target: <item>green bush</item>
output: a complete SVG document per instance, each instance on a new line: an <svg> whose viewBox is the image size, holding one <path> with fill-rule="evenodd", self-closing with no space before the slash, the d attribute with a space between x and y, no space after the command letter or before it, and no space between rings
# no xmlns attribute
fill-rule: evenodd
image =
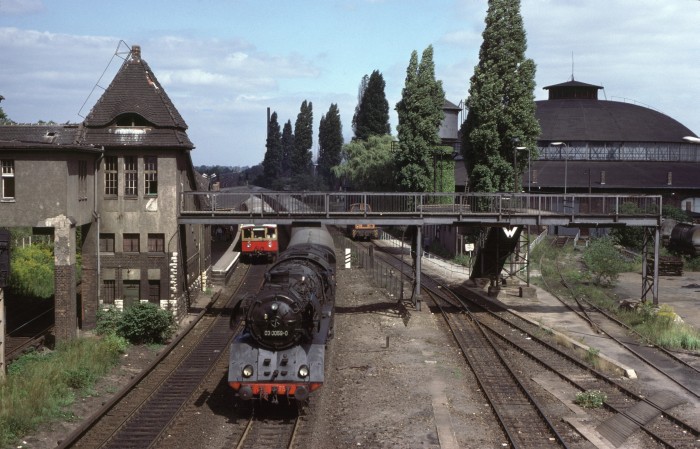
<svg viewBox="0 0 700 449"><path fill-rule="evenodd" d="M108 335L112 334L116 335L122 318L122 312L118 309L114 307L108 307L110 308L98 310L97 314L96 331L97 335Z"/></svg>
<svg viewBox="0 0 700 449"><path fill-rule="evenodd" d="M64 372L64 381L67 386L73 389L78 390L85 389L93 384L97 377L95 373L90 371L87 367L78 367L73 369L70 369Z"/></svg>
<svg viewBox="0 0 700 449"><path fill-rule="evenodd" d="M693 257L689 256L685 256L684 259L684 267L685 271L694 271L692 272L700 271L700 256L695 256Z"/></svg>
<svg viewBox="0 0 700 449"><path fill-rule="evenodd" d="M606 237L593 239L587 248L583 251L583 260L588 268L591 278L596 285L607 286L613 285L621 272L625 270L626 266L626 262L615 247L613 239Z"/></svg>
<svg viewBox="0 0 700 449"><path fill-rule="evenodd" d="M151 303L140 303L126 309L123 313L118 325L117 335L124 337L130 342L135 344L152 343L164 343L173 333L175 326L175 321L172 312L161 309L157 306Z"/></svg>
<svg viewBox="0 0 700 449"><path fill-rule="evenodd" d="M576 398L574 402L579 405L585 408L598 408L602 406L607 399L607 395L603 392L599 390L589 390L584 392L580 392L576 394Z"/></svg>

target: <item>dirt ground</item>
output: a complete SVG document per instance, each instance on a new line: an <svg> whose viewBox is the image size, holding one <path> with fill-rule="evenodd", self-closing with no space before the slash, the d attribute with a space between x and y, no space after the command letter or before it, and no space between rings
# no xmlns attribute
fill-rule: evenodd
<svg viewBox="0 0 700 449"><path fill-rule="evenodd" d="M457 347L453 343L441 319L424 304L421 312L408 308L409 315L381 290L372 286L364 271L339 269L334 340L329 345L325 386L313 395L311 409L312 417L296 442L295 447L346 448L351 447L386 448L500 448L507 444L505 437L494 422L490 408ZM156 350L138 346L131 348L111 375L99 382L91 395L78 398L70 410L76 419L46 425L38 432L21 440L15 448L55 448L58 442L79 425L80 420L91 415L113 394L156 357ZM231 415L204 403L194 413L201 418L198 422L211 424L193 426L190 431L203 447L226 447ZM618 294L625 295L628 289L630 296L640 288L638 275L622 276ZM695 276L673 281L692 299L696 298L698 288L683 287L695 283ZM668 295L670 280L662 290ZM183 442L172 447L188 447Z"/></svg>

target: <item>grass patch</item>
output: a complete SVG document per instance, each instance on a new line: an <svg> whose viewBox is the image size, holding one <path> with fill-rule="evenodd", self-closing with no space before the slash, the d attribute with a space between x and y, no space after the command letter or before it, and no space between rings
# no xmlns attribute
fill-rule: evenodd
<svg viewBox="0 0 700 449"><path fill-rule="evenodd" d="M588 347L588 349L586 353L585 360L597 369L600 368L600 350L596 348L592 347Z"/></svg>
<svg viewBox="0 0 700 449"><path fill-rule="evenodd" d="M58 346L55 351L35 352L22 356L8 367L7 381L0 387L0 447L6 447L20 437L35 430L39 425L54 419L70 417L66 412L66 407L72 403L77 395L89 394L96 380L107 373L119 360L120 355L126 347L124 340L114 336L107 336L103 338L88 338L78 339Z"/></svg>

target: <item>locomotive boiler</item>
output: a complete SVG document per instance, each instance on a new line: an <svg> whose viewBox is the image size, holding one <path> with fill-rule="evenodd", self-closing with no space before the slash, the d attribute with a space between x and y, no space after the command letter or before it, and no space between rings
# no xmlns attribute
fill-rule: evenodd
<svg viewBox="0 0 700 449"><path fill-rule="evenodd" d="M678 223L674 225L671 231L668 245L668 249L678 253L692 256L696 256L700 255L700 225L684 223Z"/></svg>
<svg viewBox="0 0 700 449"><path fill-rule="evenodd" d="M260 399L276 402L281 398L300 401L306 400L311 392L322 386L324 379L325 346L332 333L334 317L336 255L332 238L324 226L316 227L293 227L289 244L266 273L263 285L255 296L242 300L232 316L232 325L240 319L244 320L244 329L234 340L231 346L228 378L229 384L243 400Z"/></svg>

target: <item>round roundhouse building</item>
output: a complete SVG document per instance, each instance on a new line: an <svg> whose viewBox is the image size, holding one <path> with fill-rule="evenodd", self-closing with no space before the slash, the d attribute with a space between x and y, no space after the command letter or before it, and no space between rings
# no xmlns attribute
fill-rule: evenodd
<svg viewBox="0 0 700 449"><path fill-rule="evenodd" d="M575 81L543 87L550 92L547 100L537 101L537 118L541 127L541 134L538 141L539 158L531 161L530 168L521 176L524 192L545 193L597 194L632 193L662 195L664 204L671 204L700 216L700 145L683 140L687 136L696 137L695 133L674 119L650 108L627 102L600 100L597 93L603 87Z"/></svg>

